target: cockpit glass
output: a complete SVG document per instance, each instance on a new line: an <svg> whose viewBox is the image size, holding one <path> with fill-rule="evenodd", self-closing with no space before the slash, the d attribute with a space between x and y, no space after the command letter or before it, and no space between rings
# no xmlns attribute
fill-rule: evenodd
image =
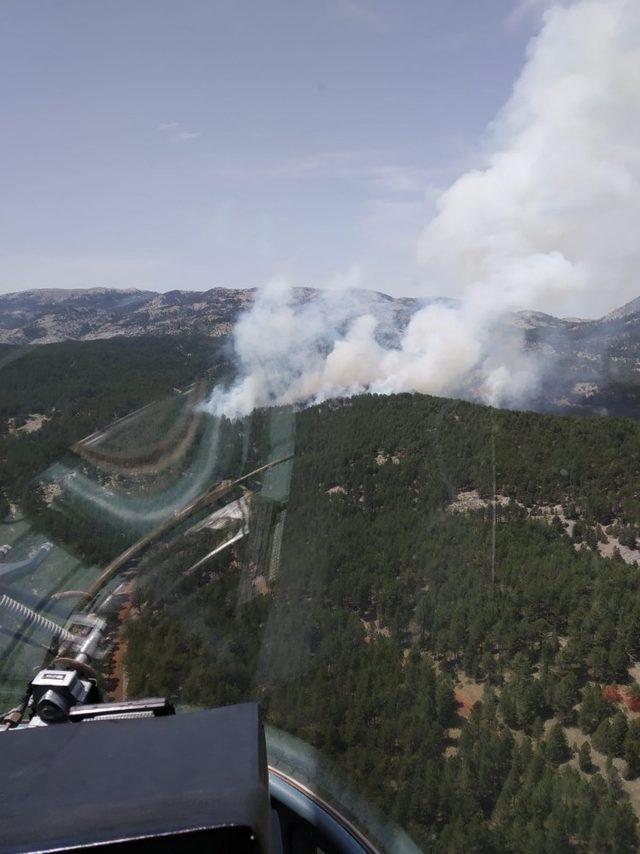
<svg viewBox="0 0 640 854"><path fill-rule="evenodd" d="M0 730L25 723L56 724L82 703L166 698L181 714L256 701L265 717L268 764L385 852L633 852L640 846L640 242L640 4L635 0L459 0L455 3L324 0L318 3L135 0L102 4L5 0L0 11L0 80L3 108L0 161L7 169L0 200ZM44 667L49 680L65 682L70 707L61 708L43 688L41 716L26 688ZM299 850L325 850L307 826L300 830Z"/></svg>

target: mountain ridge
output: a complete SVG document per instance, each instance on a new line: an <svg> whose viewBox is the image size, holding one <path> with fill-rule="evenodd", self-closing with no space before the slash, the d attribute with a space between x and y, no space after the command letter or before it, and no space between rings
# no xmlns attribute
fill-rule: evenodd
<svg viewBox="0 0 640 854"><path fill-rule="evenodd" d="M43 345L73 340L92 341L120 337L201 335L222 341L230 334L239 316L253 304L258 289L213 288L206 291L171 291L163 293L133 289L90 288L79 290L44 289L0 295L0 345ZM504 315L496 324L493 334L512 334L515 329L523 336L525 349L537 353L542 379L538 392L526 400L513 401L513 405L545 411L591 414L620 414L640 418L640 296L599 319L560 318L540 311L522 311ZM349 311L343 318L370 313L378 320L378 333L387 346L396 346L401 332L424 301L408 297L394 297L377 291L348 290ZM324 292L317 289L300 287L292 290L293 304L304 304L320 298ZM435 297L434 302L453 304L452 300Z"/></svg>
<svg viewBox="0 0 640 854"><path fill-rule="evenodd" d="M254 287L242 288L215 287L202 291L176 289L164 292L132 288L91 287L82 289L46 288L0 294L0 344L52 343L67 340L92 340L123 335L201 333L217 337L227 334L240 313L251 305L258 289ZM545 327L574 328L626 319L640 311L640 296L600 318L589 319L557 317L546 312L525 310L509 313L513 325L526 330ZM456 302L445 297L436 297L425 300L413 297L396 297L383 292L364 289L351 289L347 293L359 303L392 307L401 320L425 302ZM292 288L295 302L305 302L316 298L326 291L309 287Z"/></svg>
<svg viewBox="0 0 640 854"><path fill-rule="evenodd" d="M258 288L228 288L218 287L203 291L172 290L163 293L133 289L94 288L71 290L41 289L0 295L0 344L37 344L54 343L66 340L92 340L122 335L130 337L145 334L180 334L188 332L220 337L229 333L237 317L253 303ZM389 321L407 322L409 316L423 302L414 298L400 298L374 291L355 289L349 292L355 304L362 303L362 308L377 307L382 316L390 309L393 316ZM299 287L292 289L294 303L303 303L316 299L324 292L315 288Z"/></svg>

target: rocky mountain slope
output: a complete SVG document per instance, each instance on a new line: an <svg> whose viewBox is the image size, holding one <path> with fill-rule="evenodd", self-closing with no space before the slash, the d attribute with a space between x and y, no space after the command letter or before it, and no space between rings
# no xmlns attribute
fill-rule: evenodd
<svg viewBox="0 0 640 854"><path fill-rule="evenodd" d="M218 288L203 293L176 291L161 294L147 291L94 288L85 290L37 290L0 296L0 343L19 344L56 342L70 339L86 340L147 334L176 334L188 331L205 333L216 337L227 334L239 313L252 302L254 291Z"/></svg>
<svg viewBox="0 0 640 854"><path fill-rule="evenodd" d="M85 290L39 290L0 295L0 344L42 344L68 340L90 340L126 336L196 333L219 338L229 333L238 317L255 299L256 289L215 288L205 292L179 291L160 293L146 291L94 288ZM507 324L522 329L527 347L540 353L544 377L541 393L531 403L536 409L608 414L616 413L636 416L640 414L640 301L640 297L597 320L563 319L539 312L520 312L510 316ZM392 341L421 303L417 299L395 298L374 292L361 290L349 292L354 315L368 311L377 315L383 336ZM311 288L296 288L293 299L303 303L316 299L321 292Z"/></svg>
<svg viewBox="0 0 640 854"><path fill-rule="evenodd" d="M253 303L257 289L238 289L216 288L204 292L176 291L161 293L147 291L95 288L83 290L39 290L0 295L0 344L52 343L70 339L89 340L125 336L195 333L218 337L228 334L240 313ZM419 305L419 300L395 298L369 291L355 290L350 293L354 315L372 309L388 330L402 328ZM316 299L321 292L311 288L295 288L293 300L302 303Z"/></svg>
<svg viewBox="0 0 640 854"><path fill-rule="evenodd" d="M515 322L524 327L526 347L539 353L543 371L543 381L540 393L532 408L554 411L579 412L603 414L618 414L640 417L640 298L597 320L565 320L538 313L519 313Z"/></svg>

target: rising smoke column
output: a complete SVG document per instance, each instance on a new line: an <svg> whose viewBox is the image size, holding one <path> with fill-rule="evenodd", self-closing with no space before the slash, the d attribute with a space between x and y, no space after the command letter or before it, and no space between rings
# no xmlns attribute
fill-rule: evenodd
<svg viewBox="0 0 640 854"><path fill-rule="evenodd" d="M384 393L407 391L477 396L489 403L503 404L525 399L539 379L539 365L513 332L506 336L500 322L507 311L536 308L555 313L599 313L636 295L636 272L640 267L640 242L635 231L640 218L640 8L639 0L579 0L568 6L555 6L546 13L540 33L529 45L526 63L507 103L491 127L484 168L464 173L438 200L436 214L423 233L416 251L426 275L442 292L459 297L458 305L430 303L414 314L396 347L387 345L377 333L375 312L353 315L351 303L334 295L297 307L283 285L270 285L236 327L233 337L240 378L227 392L216 391L209 404L211 411L235 417L264 405L314 402L367 390Z"/></svg>
<svg viewBox="0 0 640 854"><path fill-rule="evenodd" d="M423 234L418 250L422 262L442 275L453 292L490 299L499 308L524 308L597 315L637 295L637 273L640 249L635 228L640 212L640 5L637 0L581 0L568 7L556 6L546 13L541 33L529 44L527 61L509 100L492 127L487 168L464 174L439 198L437 215Z"/></svg>
<svg viewBox="0 0 640 854"><path fill-rule="evenodd" d="M372 297L371 313L356 314L351 294L329 292L306 304L296 303L293 290L278 280L261 289L252 308L239 319L233 334L234 355L240 378L228 389L216 388L206 406L214 415L238 418L262 406L315 403L339 396L349 396L367 391L388 394L402 391L477 396L490 403L515 401L531 390L537 373L532 357L523 351L520 340L512 329L512 337L493 340L495 316L487 314L487 307L469 299L458 305L435 302L415 312L396 347L381 344L378 321L379 305ZM362 310L362 299L356 307Z"/></svg>

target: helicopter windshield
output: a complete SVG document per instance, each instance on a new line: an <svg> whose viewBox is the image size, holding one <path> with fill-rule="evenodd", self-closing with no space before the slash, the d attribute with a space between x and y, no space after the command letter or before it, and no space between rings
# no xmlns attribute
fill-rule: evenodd
<svg viewBox="0 0 640 854"><path fill-rule="evenodd" d="M461 0L455 3L330 0L320 3L137 0L99 4L5 0L0 15L3 104L0 291L0 709L3 727L64 720L70 709L44 703L41 715L26 690L40 668L75 663L73 704L165 698L182 714L255 700L263 710L270 768L323 800L383 852L631 852L637 850L640 809L640 304L637 291L640 166L640 4L635 0Z"/></svg>

